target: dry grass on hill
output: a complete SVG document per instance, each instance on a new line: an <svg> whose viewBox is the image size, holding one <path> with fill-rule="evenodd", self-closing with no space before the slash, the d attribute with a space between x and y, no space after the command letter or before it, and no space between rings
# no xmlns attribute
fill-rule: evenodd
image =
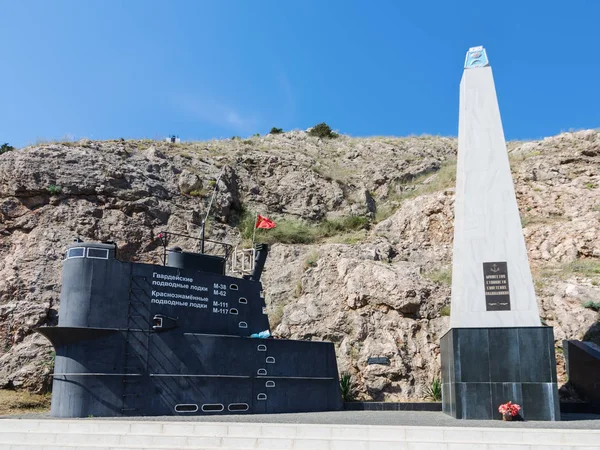
<svg viewBox="0 0 600 450"><path fill-rule="evenodd" d="M34 413L47 412L50 408L50 394L34 394L24 391L0 390L0 416L7 415L13 415L27 413Z"/></svg>

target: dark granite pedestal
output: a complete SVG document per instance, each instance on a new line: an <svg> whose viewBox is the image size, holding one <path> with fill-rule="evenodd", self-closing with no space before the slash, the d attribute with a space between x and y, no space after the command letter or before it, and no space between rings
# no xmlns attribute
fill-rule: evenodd
<svg viewBox="0 0 600 450"><path fill-rule="evenodd" d="M552 327L508 327L504 328L451 328L441 339L442 402L443 412L458 419L474 419L478 420L501 419L498 406L509 401L520 405L522 419L548 421L560 420L553 332Z"/></svg>
<svg viewBox="0 0 600 450"><path fill-rule="evenodd" d="M573 340L563 340L563 348L566 364L567 375L570 383L575 389L578 394L583 397L596 408L600 408L600 347L591 342L584 342Z"/></svg>

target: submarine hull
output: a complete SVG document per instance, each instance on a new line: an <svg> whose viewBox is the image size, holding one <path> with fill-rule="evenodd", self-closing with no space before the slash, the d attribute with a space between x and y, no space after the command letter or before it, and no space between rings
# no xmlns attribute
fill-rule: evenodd
<svg viewBox="0 0 600 450"><path fill-rule="evenodd" d="M81 329L54 327L39 330L55 344L56 354L51 413L53 417L82 417L95 416L227 414L302 412L337 410L341 408L334 349L331 343L207 335L192 333L170 335L149 332L99 329ZM68 343L67 335L78 335L78 339ZM129 366L123 366L127 359Z"/></svg>
<svg viewBox="0 0 600 450"><path fill-rule="evenodd" d="M76 252L68 252L64 262L59 323L57 327L41 328L37 330L51 341L56 350L51 413L55 417L100 417L162 415L205 415L300 412L340 410L342 406L334 347L332 343L254 338L249 336L270 329L260 282L190 269L119 261L103 244L78 244ZM93 255L106 257L87 258L90 247Z"/></svg>

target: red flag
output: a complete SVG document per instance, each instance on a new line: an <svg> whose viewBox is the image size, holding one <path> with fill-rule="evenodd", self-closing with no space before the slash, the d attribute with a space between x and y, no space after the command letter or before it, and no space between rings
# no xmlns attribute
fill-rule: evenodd
<svg viewBox="0 0 600 450"><path fill-rule="evenodd" d="M255 227L255 228L270 229L275 228L276 226L275 222L267 218L260 215L257 216L257 221Z"/></svg>

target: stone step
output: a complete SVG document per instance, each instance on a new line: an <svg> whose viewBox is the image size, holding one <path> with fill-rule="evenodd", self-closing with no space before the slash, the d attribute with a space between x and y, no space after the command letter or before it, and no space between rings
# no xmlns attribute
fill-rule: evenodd
<svg viewBox="0 0 600 450"><path fill-rule="evenodd" d="M81 419L77 420L22 420L6 419L0 421L0 450L50 450L82 448L86 450L149 449L261 449L284 450L405 450L501 450L505 449L526 450L600 450L600 430L538 429L517 427L513 428L437 427L401 426L238 423L106 420Z"/></svg>
<svg viewBox="0 0 600 450"><path fill-rule="evenodd" d="M231 439L217 446L206 446L200 442L196 444L187 446L141 445L136 446L108 445L56 444L36 444L30 443L8 444L0 443L0 450L73 450L77 449L92 450L169 450L173 449L192 450L278 450L510 450L598 450L599 446L579 446L510 444L456 443L434 443L412 442L382 441L353 441L331 440L293 440L289 442L279 439L265 439L251 440L246 442L241 439Z"/></svg>

